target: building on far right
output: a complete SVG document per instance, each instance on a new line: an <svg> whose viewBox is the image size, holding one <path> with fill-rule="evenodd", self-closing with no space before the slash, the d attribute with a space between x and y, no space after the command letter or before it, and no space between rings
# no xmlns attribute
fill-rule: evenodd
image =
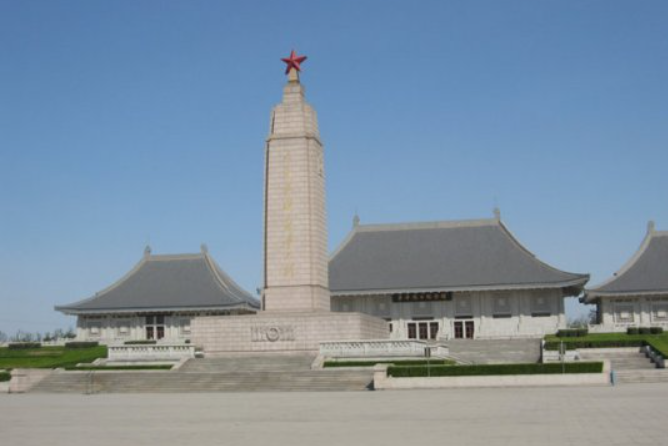
<svg viewBox="0 0 668 446"><path fill-rule="evenodd" d="M625 331L630 327L661 327L668 331L668 231L656 231L654 222L649 221L647 233L640 247L627 263L609 279L594 288L585 289L581 302L596 305L596 324L593 329L600 332L618 332Z"/></svg>

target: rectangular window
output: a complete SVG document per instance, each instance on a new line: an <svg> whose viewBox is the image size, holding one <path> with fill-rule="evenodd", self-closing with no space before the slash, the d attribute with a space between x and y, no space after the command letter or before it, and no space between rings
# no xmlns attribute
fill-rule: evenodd
<svg viewBox="0 0 668 446"><path fill-rule="evenodd" d="M504 318L511 317L512 312L511 307L511 297L504 295L500 297L493 297L493 318Z"/></svg>
<svg viewBox="0 0 668 446"><path fill-rule="evenodd" d="M165 316L163 315L157 315L155 316L146 316L145 320L146 322L146 339L151 340L158 340L164 338L165 332L165 324L164 326Z"/></svg>
<svg viewBox="0 0 668 446"><path fill-rule="evenodd" d="M621 323L634 323L634 311L635 309L633 305L626 304L620 305L619 304L615 306L615 321Z"/></svg>

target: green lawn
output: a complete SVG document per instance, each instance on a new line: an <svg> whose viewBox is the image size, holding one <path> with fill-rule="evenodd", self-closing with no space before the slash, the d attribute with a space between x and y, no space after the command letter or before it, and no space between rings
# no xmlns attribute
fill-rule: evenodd
<svg viewBox="0 0 668 446"><path fill-rule="evenodd" d="M324 368L346 367L372 367L378 364L388 364L398 366L426 366L428 365L428 361L423 359L411 360L395 360L387 359L389 360L361 361L326 361L323 365ZM434 359L429 362L429 364L433 366L455 365L455 361L442 359Z"/></svg>
<svg viewBox="0 0 668 446"><path fill-rule="evenodd" d="M72 367L79 363L89 363L99 358L103 358L107 356L107 349L104 345L90 348L78 348L70 349L63 347L44 347L32 349L18 350L11 350L7 348L0 348L0 369L27 368L49 368Z"/></svg>
<svg viewBox="0 0 668 446"><path fill-rule="evenodd" d="M561 342L563 342L567 349L590 348L639 347L649 344L658 351L666 358L668 358L668 333L656 334L645 334L629 335L625 333L601 333L597 334L589 334L585 336L577 337L558 337L554 335L549 335L545 337L546 344L545 347L548 350L558 350Z"/></svg>

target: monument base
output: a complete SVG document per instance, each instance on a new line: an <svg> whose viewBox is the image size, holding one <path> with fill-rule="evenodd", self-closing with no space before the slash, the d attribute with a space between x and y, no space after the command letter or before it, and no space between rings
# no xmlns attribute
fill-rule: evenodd
<svg viewBox="0 0 668 446"><path fill-rule="evenodd" d="M202 348L207 357L264 354L318 354L320 342L331 341L350 341L389 338L388 324L385 320L360 313L311 312L305 313L284 313L262 312L255 315L229 316L209 316L197 317L191 321L191 343Z"/></svg>

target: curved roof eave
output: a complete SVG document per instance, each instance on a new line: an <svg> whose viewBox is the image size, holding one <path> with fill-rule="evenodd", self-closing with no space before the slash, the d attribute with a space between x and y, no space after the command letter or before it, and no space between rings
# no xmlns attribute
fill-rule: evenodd
<svg viewBox="0 0 668 446"><path fill-rule="evenodd" d="M622 266L619 270L614 273L611 277L593 287L586 290L587 293L592 292L597 293L600 288L607 286L618 280L629 270L633 267L646 251L651 241L654 234L653 230L650 227L637 250Z"/></svg>
<svg viewBox="0 0 668 446"><path fill-rule="evenodd" d="M187 307L183 306L173 307L147 307L107 308L85 309L81 309L71 306L54 306L55 310L69 315L90 314L96 314L103 313L107 314L124 313L122 314L131 313L162 312L187 312L210 311L221 311L243 309L251 311L256 311L260 310L248 303L235 304L215 306L195 307Z"/></svg>
<svg viewBox="0 0 668 446"><path fill-rule="evenodd" d="M380 295L403 293L453 292L499 291L539 289L557 289L573 287L578 287L582 288L589 278L589 275L583 275L571 281L552 283L509 284L496 284L480 286L465 286L443 287L419 288L393 289L346 290L331 290L331 297L357 296Z"/></svg>

